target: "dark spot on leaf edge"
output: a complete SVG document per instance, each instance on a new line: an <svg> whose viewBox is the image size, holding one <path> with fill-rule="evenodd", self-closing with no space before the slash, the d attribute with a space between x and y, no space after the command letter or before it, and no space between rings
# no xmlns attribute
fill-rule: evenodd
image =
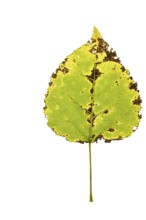
<svg viewBox="0 0 146 220"><path fill-rule="evenodd" d="M129 85L129 89L132 89L130 90L134 89L134 90L139 92L139 91L137 87L138 86L137 82L131 82Z"/></svg>
<svg viewBox="0 0 146 220"><path fill-rule="evenodd" d="M133 101L133 104L136 105L140 105L142 102L142 100L139 95L138 98Z"/></svg>

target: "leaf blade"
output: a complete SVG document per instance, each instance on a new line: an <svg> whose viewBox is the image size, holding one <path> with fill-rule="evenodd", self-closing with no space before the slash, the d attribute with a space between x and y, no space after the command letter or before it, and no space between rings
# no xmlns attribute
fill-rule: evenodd
<svg viewBox="0 0 146 220"><path fill-rule="evenodd" d="M139 113L141 108L141 101L137 87L129 73L121 63L115 51L113 51L103 39L98 30L94 26L94 29L91 40L77 49L62 62L52 76L50 85L45 100L46 107L43 109L48 120L48 126L52 128L58 135L64 136L67 140L75 142L94 142L102 138L106 141L117 140L130 136L133 132L133 128L138 127L140 119Z"/></svg>

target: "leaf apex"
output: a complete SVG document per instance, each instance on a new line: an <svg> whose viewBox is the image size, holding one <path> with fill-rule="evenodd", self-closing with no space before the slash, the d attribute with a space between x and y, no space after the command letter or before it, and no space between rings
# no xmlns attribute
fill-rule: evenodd
<svg viewBox="0 0 146 220"><path fill-rule="evenodd" d="M94 25L93 29L93 33L91 39L93 39L97 40L98 38L102 38L101 34L100 33L96 27Z"/></svg>

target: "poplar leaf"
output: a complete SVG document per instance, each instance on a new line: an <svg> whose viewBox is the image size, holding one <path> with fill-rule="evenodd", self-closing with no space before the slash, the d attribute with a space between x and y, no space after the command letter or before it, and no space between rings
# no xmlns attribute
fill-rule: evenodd
<svg viewBox="0 0 146 220"><path fill-rule="evenodd" d="M100 139L104 139L106 143L112 140L121 140L131 135L135 131L139 124L141 117L139 113L141 109L141 99L137 88L137 84L130 75L129 71L122 65L115 51L109 47L108 43L104 41L104 40L95 26L90 41L78 48L63 61L52 75L46 95L45 102L44 112L48 122L48 126L58 135L65 137L69 141L82 143L87 142L89 146L89 170L90 175L89 179L90 183L90 188L89 201L93 203L92 186L92 168L91 147L91 143L96 142Z"/></svg>
<svg viewBox="0 0 146 220"><path fill-rule="evenodd" d="M73 52L63 61L52 75L46 95L45 102L44 112L48 122L48 126L58 135L65 137L68 141L84 143L85 142L89 143L96 142L100 139L104 139L106 143L112 140L121 140L131 135L136 129L138 127L141 116L139 113L141 109L141 99L137 88L137 84L130 75L129 71L123 66L115 51L109 47L108 43L104 41L104 40L95 26L93 32L91 39Z"/></svg>

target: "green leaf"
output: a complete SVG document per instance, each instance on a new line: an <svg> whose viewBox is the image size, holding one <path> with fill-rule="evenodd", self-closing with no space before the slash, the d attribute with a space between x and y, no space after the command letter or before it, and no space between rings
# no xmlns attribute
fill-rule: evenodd
<svg viewBox="0 0 146 220"><path fill-rule="evenodd" d="M84 143L84 142L91 143L103 138L106 142L110 142L112 140L117 140L125 138L131 135L135 129L139 126L140 117L139 113L141 108L141 100L137 86L133 79L130 75L128 70L122 65L116 54L103 39L98 30L95 27L90 41L78 48L63 61L52 75L47 94L46 93L44 111L48 121L48 126L52 128L54 132L58 135L64 136L68 141Z"/></svg>

